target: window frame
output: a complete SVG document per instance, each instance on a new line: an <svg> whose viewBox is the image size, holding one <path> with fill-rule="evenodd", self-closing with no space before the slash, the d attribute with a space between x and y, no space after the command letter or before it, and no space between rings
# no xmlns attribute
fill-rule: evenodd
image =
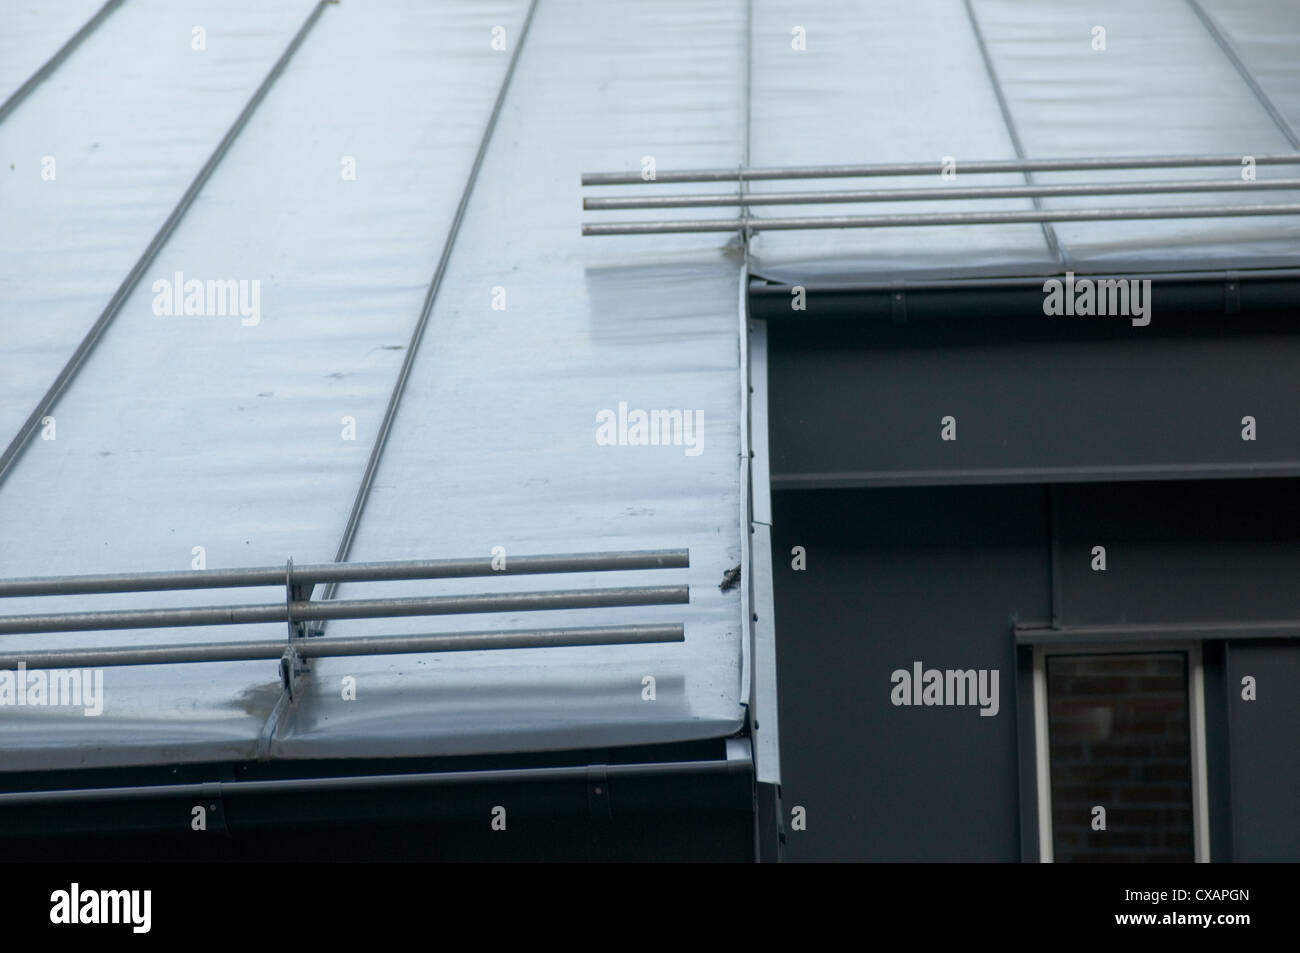
<svg viewBox="0 0 1300 953"><path fill-rule="evenodd" d="M1046 658L1051 655L1092 655L1147 654L1158 652L1184 652L1187 659L1194 863L1210 863L1205 693L1201 645L1199 640L1178 641L1128 642L1081 642L1038 644L1033 645L1033 731L1040 862L1053 864L1052 803L1046 674Z"/></svg>

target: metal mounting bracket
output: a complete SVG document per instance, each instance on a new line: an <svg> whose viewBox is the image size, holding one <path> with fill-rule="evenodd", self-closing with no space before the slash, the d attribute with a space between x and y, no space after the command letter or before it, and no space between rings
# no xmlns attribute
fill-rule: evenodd
<svg viewBox="0 0 1300 953"><path fill-rule="evenodd" d="M294 645L296 640L309 636L307 620L295 621L293 617L293 609L295 602L304 601L304 586L295 586L293 579L293 561L291 556L287 561L285 582L286 598L287 644L280 661L280 673L282 683L291 700L298 698L297 686L300 677L307 672L307 664Z"/></svg>

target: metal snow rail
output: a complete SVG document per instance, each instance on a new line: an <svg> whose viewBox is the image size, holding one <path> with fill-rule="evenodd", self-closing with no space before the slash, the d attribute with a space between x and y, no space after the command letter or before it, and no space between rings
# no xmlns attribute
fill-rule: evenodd
<svg viewBox="0 0 1300 953"><path fill-rule="evenodd" d="M140 665L281 658L281 676L292 697L295 679L310 658L498 649L678 642L685 640L682 624L625 625L345 638L309 639L308 623L325 620L683 604L690 602L688 585L621 587L357 600L310 601L315 585L365 581L466 578L496 576L690 568L688 549L668 549L556 555L520 555L497 561L493 557L311 565L218 570L39 577L0 581L0 597L32 597L173 590L284 586L283 602L234 605L48 613L0 616L0 635L282 622L288 625L288 641L274 640L0 652L0 669Z"/></svg>
<svg viewBox="0 0 1300 953"><path fill-rule="evenodd" d="M322 583L482 577L530 574L689 568L689 555L687 549L670 549L555 555L522 555L508 557L501 568L495 568L493 556L451 559L309 564L237 569L124 573L20 578L0 581L0 597L34 596L218 588L235 588L285 585L288 573L292 584L300 587Z"/></svg>
<svg viewBox="0 0 1300 953"><path fill-rule="evenodd" d="M676 604L688 602L687 585L568 590L498 594L316 602L291 600L284 603L19 615L0 617L0 634L90 631L281 622L289 623L345 619L389 618L393 617Z"/></svg>
<svg viewBox="0 0 1300 953"><path fill-rule="evenodd" d="M743 189L744 183L758 181L921 175L958 171L964 175L1016 172L1241 166L1243 156L1219 156L986 160L964 162L948 169L941 163L900 163L871 165L709 170L658 173L651 180L634 173L587 173L582 176L583 185L731 182L737 185L736 193L656 196L633 195L584 198L584 209L596 211L665 208L740 207L740 219L583 223L583 235L604 235L863 228L1266 216L1300 214L1300 203L1045 209L947 213L943 212L755 218L748 215L748 209L763 206L1026 198L1174 193L1183 194L1261 190L1300 189L1300 179L1074 183L952 187L946 184L927 188L752 193ZM1300 153L1249 157L1255 165L1300 165Z"/></svg>
<svg viewBox="0 0 1300 953"><path fill-rule="evenodd" d="M1300 203L1225 206L1185 206L952 213L928 213L884 215L770 218L764 219L639 222L584 224L583 235L661 234L668 233L730 232L745 228L753 234L759 231L964 225L1127 220L1148 220L1286 215L1300 215Z"/></svg>
<svg viewBox="0 0 1300 953"><path fill-rule="evenodd" d="M583 199L585 210L607 210L704 207L833 204L870 202L925 201L1140 194L1218 192L1300 189L1300 178L1266 180L1211 180L1111 183L1074 183L1070 184L924 188L828 191L806 191L739 194L735 193L658 196L635 195Z"/></svg>
<svg viewBox="0 0 1300 953"><path fill-rule="evenodd" d="M375 637L305 639L294 647L302 659L397 654L434 653L477 650L676 642L685 641L683 624L605 626L507 631L477 631L428 635L402 635ZM72 649L0 653L0 671L17 669L20 663L27 669L105 667L115 666L279 659L286 651L283 640L191 644L173 644L93 649Z"/></svg>
<svg viewBox="0 0 1300 953"><path fill-rule="evenodd" d="M584 173L581 181L583 186L699 182L744 181L925 175L942 174L948 167L941 161L853 165L804 166L748 169L737 168L655 173L654 179L646 179L636 172ZM1242 155L1194 155L1190 156L1100 157L1089 158L981 160L957 162L952 168L961 174L985 174L1011 172L1104 170L1241 166L1247 157ZM1255 165L1300 165L1300 153L1249 156Z"/></svg>

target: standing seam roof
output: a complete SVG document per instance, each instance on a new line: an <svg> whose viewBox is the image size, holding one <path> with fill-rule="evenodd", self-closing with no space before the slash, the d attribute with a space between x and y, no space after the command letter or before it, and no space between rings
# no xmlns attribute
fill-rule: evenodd
<svg viewBox="0 0 1300 953"><path fill-rule="evenodd" d="M685 620L685 644L364 658L315 661L307 695L284 712L274 664L237 662L107 669L105 715L55 709L0 712L5 769L276 757L424 755L641 743L732 734L742 723L739 594L717 589L722 572L739 561L740 480L736 292L742 262L711 238L663 251L583 243L572 206L581 168L653 152L664 164L741 161L744 19L732 3L696 4L667 20L656 3L624 8L573 2L539 5L468 201L357 530L353 560L515 553L690 547L693 568L672 573L692 586L691 606L548 612L544 621L511 615L417 621L420 631ZM0 576L187 568L202 545L208 568L329 560L334 553L496 99L523 27L526 3L328 5L55 405L57 440L33 440L0 487ZM7 268L0 319L5 364L28 369L5 410L19 420L105 299L229 120L190 140L187 164L167 139L204 94L195 64L248 43L234 29L248 10L209 20L203 54L187 46L200 7L170 4L174 20L147 30L148 0L127 0L0 128L0 148L24 150L69 88L79 96L120 43L133 36L146 89L166 91L177 120L116 133L121 163L143 181L133 193L93 190L118 223L88 221L86 203L69 199L52 211L30 178L10 187L62 249L72 227L122 249L80 300L66 302L68 331L47 345L44 366L25 360L34 335L22 318L57 301L68 276L41 267ZM700 413L703 449L598 445L597 412L620 404ZM259 317L158 315L159 285L180 278L258 281ZM10 650L282 637L282 625L4 637ZM258 7L279 26L256 37L265 59L222 69L236 113L314 6L282 2ZM10 612L195 604L190 593L6 601ZM561 577L528 588L664 582L628 572L616 580ZM266 602L266 590L210 590L202 604ZM152 198L129 242L120 222L140 193ZM381 594L437 594L446 585L388 583ZM337 687L344 673L358 678L358 702L343 702ZM410 619L364 625L365 634L412 630ZM656 703L642 701L643 675L658 677ZM158 155L171 157L171 178L153 182ZM343 586L339 598L368 597L372 586ZM363 627L339 621L324 636L353 634ZM519 589L507 580L487 580L475 590ZM715 38L705 57L693 45L701 35ZM70 136L88 137L85 122L69 122ZM506 309L493 309L494 288L504 289Z"/></svg>
<svg viewBox="0 0 1300 953"><path fill-rule="evenodd" d="M863 16L829 0L677 3L542 0L522 37L530 5L520 0L358 3L124 0L120 5L44 4L0 13L0 93L7 101L45 61L59 58L40 84L29 84L0 123L0 428L7 445L84 340L86 357L50 409L53 420L0 477L0 576L189 568L202 552L208 568L327 561L340 550L352 560L689 547L692 567L667 574L691 586L690 606L547 612L545 625L685 621L683 644L318 660L301 699L287 707L273 665L239 662L109 669L104 716L59 709L0 709L0 769L229 759L459 754L632 744L727 735L742 726L747 661L740 594L717 587L722 572L741 562L745 478L737 286L749 275L798 282L1081 271L1276 267L1297 262L1297 218L758 233L747 243L703 234L596 240L580 237L580 171L939 160L988 158L1291 152L1300 109L1299 14L1274 0L1045 3L1022 0L886 0ZM597 415L621 408L700 415L702 449L600 444ZM245 313L169 315L167 305L189 280L235 282ZM6 601L11 612L192 604L180 593ZM158 631L3 637L7 649L156 644ZM338 598L441 594L466 587L432 582L343 585ZM165 641L278 638L281 626L167 632ZM1027 200L877 205L879 212L1032 208ZM331 622L325 636L410 632L411 621ZM1205 176L1204 170L1108 173L1101 181ZM264 601L264 590L207 593L208 605ZM501 632L536 620L504 613L474 622ZM755 217L860 210L823 206L755 210ZM138 261L144 272L110 313L113 295ZM176 227L150 258L148 244L179 207ZM568 577L540 584L565 589L611 580ZM467 627L440 617L417 625L428 633ZM1300 163L1259 169L1259 176L1297 176ZM339 697L344 676L358 679L357 702ZM1182 196L1139 196L1133 204L1182 203ZM1068 198L1040 200L1049 209L1094 204ZM936 185L930 176L891 180L889 186ZM645 675L658 681L653 705L641 695ZM979 184L1021 184L1023 175L998 175ZM665 582L633 571L619 585ZM1039 175L1037 182L1078 181L1077 174ZM248 122L220 149L242 109ZM101 11L81 41L57 52ZM475 588L518 589L504 578Z"/></svg>

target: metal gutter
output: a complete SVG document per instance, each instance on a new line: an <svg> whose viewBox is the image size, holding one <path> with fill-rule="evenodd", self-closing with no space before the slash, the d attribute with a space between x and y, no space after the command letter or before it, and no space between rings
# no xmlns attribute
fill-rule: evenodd
<svg viewBox="0 0 1300 953"><path fill-rule="evenodd" d="M518 769L247 781L221 781L168 785L157 785L0 793L0 808L18 805L96 802L179 797L207 799L273 794L344 791L461 785L573 780L587 781L595 768L608 779L684 775L737 775L750 772L752 766L747 758L721 760L567 766Z"/></svg>
<svg viewBox="0 0 1300 953"><path fill-rule="evenodd" d="M1270 463L1117 465L904 470L777 473L772 478L772 490L796 490L868 487L1072 483L1131 481L1155 481L1282 478L1300 476L1300 459Z"/></svg>
<svg viewBox="0 0 1300 953"><path fill-rule="evenodd" d="M833 283L750 282L751 306L756 317L787 323L835 319L894 322L1029 319L1043 320L1044 281L1061 276L1050 274L1001 278ZM1278 316L1293 314L1300 303L1300 268L1227 271L1079 274L1093 281L1151 280L1153 293L1162 296L1162 310L1186 317L1199 315ZM789 305L794 288L803 286L807 309L795 313Z"/></svg>

